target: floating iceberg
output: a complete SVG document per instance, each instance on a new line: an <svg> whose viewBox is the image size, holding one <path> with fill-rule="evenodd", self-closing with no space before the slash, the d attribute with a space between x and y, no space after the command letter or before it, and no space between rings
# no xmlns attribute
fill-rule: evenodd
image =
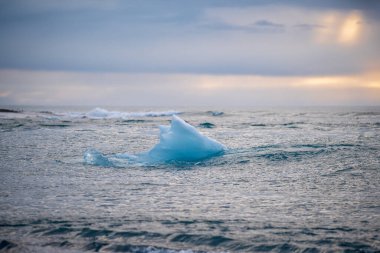
<svg viewBox="0 0 380 253"><path fill-rule="evenodd" d="M220 154L226 149L225 146L215 140L203 135L192 126L174 114L170 126L160 126L160 142L148 152L148 157L153 160L164 161L168 161L172 160L179 161L196 161Z"/></svg>
<svg viewBox="0 0 380 253"><path fill-rule="evenodd" d="M115 166L136 163L153 164L177 161L184 162L192 162L201 160L223 154L226 149L224 145L215 140L203 135L192 126L174 114L170 126L160 126L160 142L147 152L134 155L126 154L118 154L108 157L95 150L89 150L85 152L84 157L85 163L94 165L105 166Z"/></svg>

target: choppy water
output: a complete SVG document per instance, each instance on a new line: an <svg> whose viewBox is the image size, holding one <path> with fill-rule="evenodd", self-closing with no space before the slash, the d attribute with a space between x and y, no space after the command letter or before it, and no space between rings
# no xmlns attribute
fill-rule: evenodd
<svg viewBox="0 0 380 253"><path fill-rule="evenodd" d="M89 112L92 108L22 108L22 113L0 112L0 252L79 252L90 251L113 252L302 252L345 251L375 252L380 250L380 108L329 108L224 110L212 111L200 109L157 110L153 113L144 108L114 108L112 113ZM130 164L119 167L103 167L87 165L82 161L85 150L93 148L105 154L136 153L148 150L158 142L158 125L169 123L171 114L179 112L183 119L200 129L204 134L219 141L228 147L225 155L198 162L186 162L155 165Z"/></svg>

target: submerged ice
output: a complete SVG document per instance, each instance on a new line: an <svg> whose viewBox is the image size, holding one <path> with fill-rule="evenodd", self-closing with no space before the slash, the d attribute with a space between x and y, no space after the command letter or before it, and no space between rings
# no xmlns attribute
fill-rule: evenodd
<svg viewBox="0 0 380 253"><path fill-rule="evenodd" d="M111 156L106 156L95 150L89 150L85 152L84 157L85 162L88 164L104 166L112 166L125 165L129 163L158 163L176 161L192 162L205 159L222 154L227 149L224 145L213 139L205 136L192 126L176 115L172 115L171 126L160 126L160 141L150 151L134 155L128 154L119 154Z"/></svg>

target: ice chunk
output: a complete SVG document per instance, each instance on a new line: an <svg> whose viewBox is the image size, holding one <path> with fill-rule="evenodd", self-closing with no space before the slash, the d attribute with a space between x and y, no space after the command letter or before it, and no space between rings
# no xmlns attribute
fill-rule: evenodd
<svg viewBox="0 0 380 253"><path fill-rule="evenodd" d="M226 149L225 146L215 140L203 135L192 126L174 114L170 126L160 126L160 142L148 152L149 159L156 161L168 161L172 160L179 161L196 161L220 154Z"/></svg>
<svg viewBox="0 0 380 253"><path fill-rule="evenodd" d="M196 130L196 128L187 123L179 117L174 114L170 126L160 126L160 141L150 151L134 155L126 153L106 156L95 150L86 151L84 158L85 163L93 165L97 165L107 167L112 166L121 167L135 163L136 164L153 164L177 161L182 162L192 162L201 160L223 154L226 149L224 145L215 140L203 135L203 134Z"/></svg>
<svg viewBox="0 0 380 253"><path fill-rule="evenodd" d="M91 150L87 150L84 155L84 162L91 165L95 165L99 166L108 167L112 166L113 164L109 159L98 151L93 149L89 149Z"/></svg>

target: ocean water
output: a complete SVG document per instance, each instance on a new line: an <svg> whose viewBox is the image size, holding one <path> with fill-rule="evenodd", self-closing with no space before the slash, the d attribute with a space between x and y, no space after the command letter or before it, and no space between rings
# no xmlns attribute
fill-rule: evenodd
<svg viewBox="0 0 380 253"><path fill-rule="evenodd" d="M380 108L255 108L251 109L201 108L111 108L103 109L64 107L19 107L17 112L0 112L0 252L151 252L169 253L216 252L380 252ZM148 151L159 142L159 125L169 125L173 114L176 114L207 136L227 146L224 154L197 161L170 161L158 164L133 162L102 164L88 164L83 157L86 151L95 150L106 157L121 153L136 154Z"/></svg>

